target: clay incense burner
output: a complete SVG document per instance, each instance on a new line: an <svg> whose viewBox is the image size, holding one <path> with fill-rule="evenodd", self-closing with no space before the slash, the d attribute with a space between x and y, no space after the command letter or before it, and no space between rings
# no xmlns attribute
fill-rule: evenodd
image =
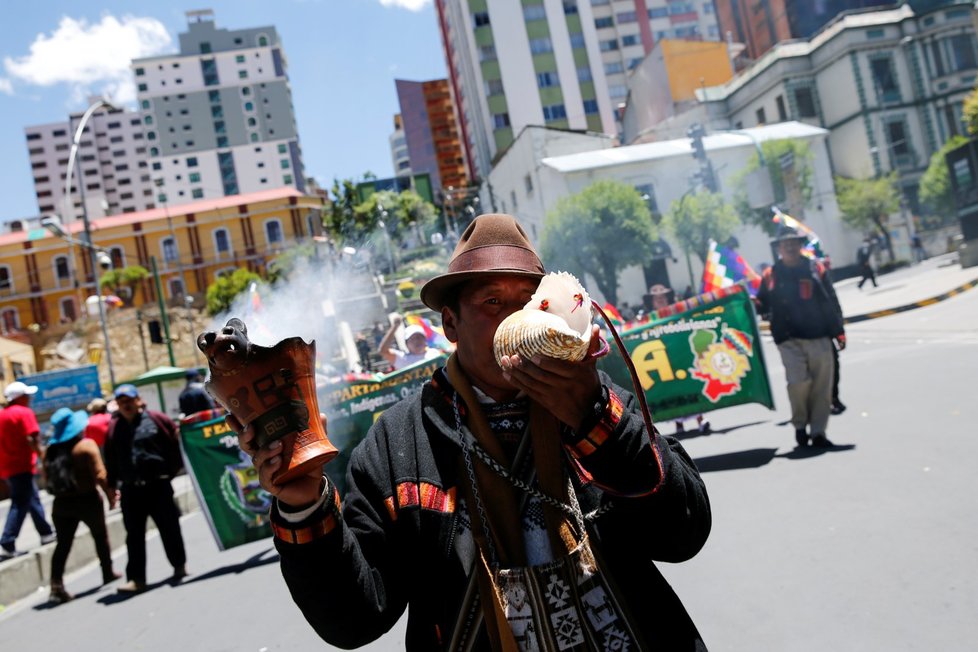
<svg viewBox="0 0 978 652"><path fill-rule="evenodd" d="M264 447L277 440L283 440L283 466L272 479L277 484L283 484L327 463L340 452L328 439L324 425L320 419L315 384L315 342L307 343L298 337L286 338L269 348L249 342L246 325L239 319L231 318L220 332L209 331L198 335L197 346L207 357L210 373L204 388L244 426L254 426L257 446Z"/></svg>

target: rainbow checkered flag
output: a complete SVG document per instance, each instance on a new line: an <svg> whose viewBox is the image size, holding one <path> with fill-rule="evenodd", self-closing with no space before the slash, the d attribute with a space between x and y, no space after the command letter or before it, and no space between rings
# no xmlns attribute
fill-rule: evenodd
<svg viewBox="0 0 978 652"><path fill-rule="evenodd" d="M782 212L776 206L772 209L774 212L773 221L777 224L781 224L794 229L806 236L806 242L802 250L802 255L820 261L827 259L828 257L823 248L820 239L814 231L798 220Z"/></svg>
<svg viewBox="0 0 978 652"><path fill-rule="evenodd" d="M715 241L711 240L704 270L702 292L712 292L744 282L751 296L755 296L760 286L761 278L750 266L741 255L732 249L718 245Z"/></svg>
<svg viewBox="0 0 978 652"><path fill-rule="evenodd" d="M417 325L421 327L425 334L426 342L429 347L445 351L450 351L454 348L445 335L442 328L434 326L430 321L425 318L415 314L416 315L407 315L405 321L406 325Z"/></svg>

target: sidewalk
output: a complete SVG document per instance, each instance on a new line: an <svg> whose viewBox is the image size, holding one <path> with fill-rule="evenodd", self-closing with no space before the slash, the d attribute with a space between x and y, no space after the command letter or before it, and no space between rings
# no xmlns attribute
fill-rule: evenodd
<svg viewBox="0 0 978 652"><path fill-rule="evenodd" d="M918 308L961 288L978 285L978 268L961 269L953 253L929 259L919 264L877 277L878 288L865 284L861 291L857 286L858 278L845 279L835 285L844 314L850 323L884 316L891 311ZM38 535L31 522L26 521L17 542L18 549L29 554L0 563L0 608L30 594L40 587L46 589L50 570L50 558L56 544L40 545ZM66 567L68 573L97 559L87 528L81 524ZM174 491L182 512L187 513L200 510L189 476L183 475L173 480ZM125 533L119 508L107 514L110 542L114 550L125 546ZM46 513L50 519L52 497L42 490L41 494ZM0 525L5 520L10 501L0 501Z"/></svg>

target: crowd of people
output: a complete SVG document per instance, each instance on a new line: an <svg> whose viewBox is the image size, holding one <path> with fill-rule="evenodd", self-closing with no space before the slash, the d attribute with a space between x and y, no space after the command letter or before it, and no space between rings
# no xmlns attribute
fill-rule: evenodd
<svg viewBox="0 0 978 652"><path fill-rule="evenodd" d="M64 586L63 574L79 523L88 526L101 567L103 585L122 578L113 566L105 514L119 505L126 531L128 559L126 570L127 582L116 588L120 594L139 593L147 589L145 540L147 519L152 518L158 529L168 561L174 566L171 581L178 582L187 576L186 554L171 482L183 467L176 423L166 415L147 408L134 384L122 384L115 389L111 401L94 398L85 410L57 409L50 417L51 433L43 443L41 429L30 402L38 387L15 380L4 388L6 405L0 412L0 478L6 482L10 495L10 505L0 542L0 562L25 553L15 545L24 523L29 515L43 546L56 541L50 568L50 601L59 604L73 599ZM213 399L204 391L199 370L187 372L188 383L179 397L182 415L214 408ZM45 490L54 497L49 523L40 496L37 478L43 474Z"/></svg>

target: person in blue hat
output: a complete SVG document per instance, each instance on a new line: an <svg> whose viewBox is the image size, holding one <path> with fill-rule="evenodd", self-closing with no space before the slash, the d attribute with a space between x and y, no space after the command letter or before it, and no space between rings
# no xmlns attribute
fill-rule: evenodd
<svg viewBox="0 0 978 652"><path fill-rule="evenodd" d="M113 567L103 504L98 488L103 492L111 510L116 504L117 492L109 487L106 470L97 442L83 436L88 420L87 412L60 408L50 417L54 432L48 442L44 458L48 492L54 495L52 516L58 541L51 559L50 602L62 603L72 599L72 595L65 589L63 578L66 563L79 523L84 523L90 530L101 566L103 585L122 577Z"/></svg>
<svg viewBox="0 0 978 652"><path fill-rule="evenodd" d="M166 414L146 409L135 386L131 384L122 384L113 391L119 409L110 424L105 446L105 452L109 486L120 490L120 503L126 530L128 559L126 573L129 581L117 588L119 593L127 594L140 593L146 589L146 527L148 518L152 517L159 533L168 560L175 569L171 581L178 582L187 576L185 547L179 521L180 513L175 501L171 480L182 468L177 425Z"/></svg>

